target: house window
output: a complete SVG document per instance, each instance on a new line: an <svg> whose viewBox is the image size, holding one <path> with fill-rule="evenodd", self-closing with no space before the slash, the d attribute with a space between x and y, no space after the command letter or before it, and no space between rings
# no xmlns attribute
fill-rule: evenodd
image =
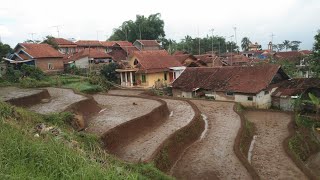
<svg viewBox="0 0 320 180"><path fill-rule="evenodd" d="M50 70L54 69L54 68L53 64L49 63L48 64L48 69Z"/></svg>
<svg viewBox="0 0 320 180"><path fill-rule="evenodd" d="M164 79L166 82L167 78L167 72L164 72Z"/></svg>
<svg viewBox="0 0 320 180"><path fill-rule="evenodd" d="M249 100L247 101L253 101L253 97L251 96L250 95L247 99Z"/></svg>
<svg viewBox="0 0 320 180"><path fill-rule="evenodd" d="M269 91L264 91L265 96L266 95L269 94Z"/></svg>
<svg viewBox="0 0 320 180"><path fill-rule="evenodd" d="M229 96L233 96L234 94L234 92L226 92L226 95Z"/></svg>
<svg viewBox="0 0 320 180"><path fill-rule="evenodd" d="M135 58L134 63L135 66L139 63L137 59L136 60Z"/></svg>
<svg viewBox="0 0 320 180"><path fill-rule="evenodd" d="M146 83L146 75L144 74L140 75L142 76L142 83Z"/></svg>

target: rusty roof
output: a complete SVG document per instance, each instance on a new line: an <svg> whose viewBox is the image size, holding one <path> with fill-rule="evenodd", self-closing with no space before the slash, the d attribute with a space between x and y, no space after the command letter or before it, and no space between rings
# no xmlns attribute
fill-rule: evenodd
<svg viewBox="0 0 320 180"><path fill-rule="evenodd" d="M98 59L108 58L112 58L112 56L111 55L101 51L102 50L98 50L93 48L87 48L85 49L80 51L76 53L72 56L71 55L70 60L74 60L75 61L80 59L84 57L86 57Z"/></svg>
<svg viewBox="0 0 320 180"><path fill-rule="evenodd" d="M100 41L96 40L77 40L79 41L75 42L78 46L83 46L88 47L92 46L90 47L99 47L103 46Z"/></svg>
<svg viewBox="0 0 320 180"><path fill-rule="evenodd" d="M147 47L154 46L160 46L160 44L155 40L135 40L144 46L149 46Z"/></svg>
<svg viewBox="0 0 320 180"><path fill-rule="evenodd" d="M53 38L53 41L59 46L77 46L77 44L71 41L67 40L63 38Z"/></svg>
<svg viewBox="0 0 320 180"><path fill-rule="evenodd" d="M220 91L227 91L243 93L248 93L255 94L268 87L271 83L276 74L280 71L281 67L278 65L266 65L262 66L248 66L244 67L240 66L233 66L210 68L201 67L197 68L187 68L173 83L173 88L177 88L186 91L191 91L195 88L201 88L209 90ZM289 78L285 75L285 79Z"/></svg>
<svg viewBox="0 0 320 180"><path fill-rule="evenodd" d="M139 72L151 73L164 71L169 70L169 67L175 67L182 66L182 64L173 56L169 55L167 51L163 50L155 50L153 51L134 51L132 56L136 57L139 63Z"/></svg>
<svg viewBox="0 0 320 180"><path fill-rule="evenodd" d="M276 97L285 96L292 96L299 95L305 91L310 88L320 88L320 79L318 78L296 78L294 79L290 79L279 83L274 85L276 87L278 87L275 92L272 93L272 96L278 96Z"/></svg>
<svg viewBox="0 0 320 180"><path fill-rule="evenodd" d="M34 58L62 58L63 56L59 51L55 49L51 46L48 44L44 44L26 43L19 43L18 46L21 46L25 52L32 56Z"/></svg>

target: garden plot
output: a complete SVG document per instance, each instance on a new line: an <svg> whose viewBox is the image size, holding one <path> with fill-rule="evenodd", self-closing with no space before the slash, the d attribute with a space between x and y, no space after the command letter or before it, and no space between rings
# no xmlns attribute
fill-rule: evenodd
<svg viewBox="0 0 320 180"><path fill-rule="evenodd" d="M234 103L220 102L214 102L198 100L192 100L198 107L201 112L207 117L208 124L208 128L202 139L196 142L188 148L186 150L179 160L173 167L171 171L172 175L180 179L216 179L217 177L220 179L251 179L251 176L239 160L233 150L234 143L239 129L241 125L241 119L233 110Z"/></svg>
<svg viewBox="0 0 320 180"><path fill-rule="evenodd" d="M90 119L87 131L92 132L100 136L109 130L121 124L151 112L155 108L161 105L158 101L141 98L125 97L118 96L98 95L93 95L94 99L101 105L103 106L101 111L94 117Z"/></svg>
<svg viewBox="0 0 320 180"><path fill-rule="evenodd" d="M1 87L0 90L0 101L7 101L12 99L16 99L33 95L42 92L42 90L38 89L23 89L15 87Z"/></svg>
<svg viewBox="0 0 320 180"><path fill-rule="evenodd" d="M257 135L253 150L252 161L251 159L252 165L257 171L257 172L262 179L308 179L288 156L286 153L282 143L289 136L288 125L291 120L291 116L289 114L278 112L247 111L249 112L245 112L245 117L250 121L254 123L256 127L256 133Z"/></svg>
<svg viewBox="0 0 320 180"><path fill-rule="evenodd" d="M158 126L151 129L145 132L141 132L139 136L128 144L124 144L118 147L116 155L124 160L132 162L147 161L151 159L154 154L163 142L172 134L183 127L190 123L190 122L196 114L188 102L176 100L162 99L166 101L170 112L170 115L166 121Z"/></svg>
<svg viewBox="0 0 320 180"><path fill-rule="evenodd" d="M65 110L71 105L82 100L86 99L86 97L82 95L76 94L75 94L73 90L69 89L53 88L46 88L48 91L51 97L48 101L29 107L28 109L35 112L43 114L47 114L55 112L61 112Z"/></svg>

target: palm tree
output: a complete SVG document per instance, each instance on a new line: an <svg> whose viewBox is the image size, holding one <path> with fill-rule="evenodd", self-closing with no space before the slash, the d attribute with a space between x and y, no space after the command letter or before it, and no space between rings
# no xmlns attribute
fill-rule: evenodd
<svg viewBox="0 0 320 180"><path fill-rule="evenodd" d="M284 46L287 52L287 49L289 49L291 45L290 41L289 40L285 40L283 43Z"/></svg>
<svg viewBox="0 0 320 180"><path fill-rule="evenodd" d="M251 42L248 37L244 37L241 41L241 46L243 51L248 51L249 50L249 46L251 43Z"/></svg>

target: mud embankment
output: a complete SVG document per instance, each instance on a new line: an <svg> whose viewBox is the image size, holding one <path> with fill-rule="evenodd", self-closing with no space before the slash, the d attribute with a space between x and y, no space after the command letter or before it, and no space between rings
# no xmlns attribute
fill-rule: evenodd
<svg viewBox="0 0 320 180"><path fill-rule="evenodd" d="M111 129L102 135L102 139L104 143L106 149L110 152L116 155L117 155L117 151L116 150L121 144L125 144L136 138L142 132L149 130L147 129L152 129L153 127L158 126L164 122L167 118L169 116L169 112L167 104L165 101L155 98L150 98L152 97L147 98L143 97L146 99L157 101L161 105L155 108L150 112L146 114L121 124ZM113 96L128 97L143 98L141 97L135 96L117 95L111 95Z"/></svg>
<svg viewBox="0 0 320 180"><path fill-rule="evenodd" d="M287 154L292 160L295 164L308 178L309 179L315 180L320 179L308 168L307 168L305 164L299 159L296 156L289 147L289 143L290 139L294 136L295 132L294 116L291 116L291 120L287 127L289 132L289 136L283 141L283 145L282 143L284 149Z"/></svg>
<svg viewBox="0 0 320 180"><path fill-rule="evenodd" d="M236 155L243 165L247 170L250 174L253 179L260 179L260 177L257 172L248 161L247 156L247 154L250 148L251 143L253 139L253 136L246 136L246 127L246 120L243 113L238 110L237 109L237 104L235 104L233 108L234 110L239 116L241 120L241 126L236 137L234 145L234 151ZM242 152L241 150L241 146L243 146L242 149L246 152Z"/></svg>
<svg viewBox="0 0 320 180"><path fill-rule="evenodd" d="M20 107L27 107L35 105L41 103L43 99L50 99L51 97L47 89L41 89L41 91L33 94L20 97L16 98L13 98L6 101L7 102L13 105Z"/></svg>
<svg viewBox="0 0 320 180"><path fill-rule="evenodd" d="M204 130L205 124L201 117L201 113L195 104L188 100L182 100L188 102L191 106L195 114L193 118L188 125L185 126L174 133L170 136L160 145L154 158L155 166L162 171L168 173L177 160L178 160L183 153L185 149L193 143L200 138L201 134ZM180 100L182 99L177 99Z"/></svg>

